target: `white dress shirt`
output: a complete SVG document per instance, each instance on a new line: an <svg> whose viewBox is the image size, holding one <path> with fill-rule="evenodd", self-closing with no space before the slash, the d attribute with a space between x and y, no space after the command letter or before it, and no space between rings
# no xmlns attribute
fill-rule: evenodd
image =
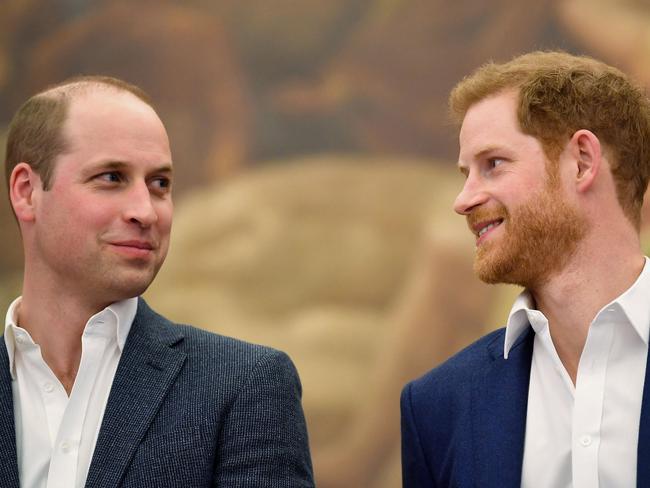
<svg viewBox="0 0 650 488"><path fill-rule="evenodd" d="M550 335L547 319L540 311L533 309L532 297L524 291L514 303L507 325L504 352L506 358L511 346L530 323L535 333L529 388L522 476L522 488L615 488L636 487L638 433L647 358L650 322L650 261L647 257L644 268L635 283L624 293L601 309L591 323L578 367L575 387L560 360Z"/></svg>
<svg viewBox="0 0 650 488"><path fill-rule="evenodd" d="M114 375L137 308L137 297L113 304L89 319L82 334L82 355L77 375L69 398L63 386L42 358L40 346L33 341L29 333L15 323L21 298L17 298L10 306L7 313L4 337L8 353L12 379L18 465L21 488L79 488L84 487Z"/></svg>

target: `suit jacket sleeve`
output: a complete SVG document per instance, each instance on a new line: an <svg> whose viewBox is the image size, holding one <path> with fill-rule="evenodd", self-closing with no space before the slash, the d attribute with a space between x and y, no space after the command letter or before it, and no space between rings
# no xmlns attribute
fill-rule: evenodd
<svg viewBox="0 0 650 488"><path fill-rule="evenodd" d="M404 389L401 396L401 421L402 443L402 470L403 488L435 488L435 484L426 462L422 447L413 412L411 398L411 392L412 384L408 384Z"/></svg>
<svg viewBox="0 0 650 488"><path fill-rule="evenodd" d="M301 404L301 386L296 369L286 354L278 351L270 351L258 361L236 397L226 418L220 435L214 477L214 485L222 487L263 487L314 487L306 426Z"/></svg>

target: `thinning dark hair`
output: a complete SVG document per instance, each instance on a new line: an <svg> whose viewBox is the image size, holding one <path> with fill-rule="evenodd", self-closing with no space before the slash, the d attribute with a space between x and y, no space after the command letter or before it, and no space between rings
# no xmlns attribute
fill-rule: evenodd
<svg viewBox="0 0 650 488"><path fill-rule="evenodd" d="M65 151L67 146L63 133L63 126L66 120L70 102L76 96L93 90L104 89L129 92L154 109L150 98L141 88L114 77L99 75L73 77L55 85L51 86L29 98L18 110L10 123L7 138L5 160L5 176L7 187L14 167L21 162L29 164L40 177L45 190L49 189L52 181L56 157Z"/></svg>

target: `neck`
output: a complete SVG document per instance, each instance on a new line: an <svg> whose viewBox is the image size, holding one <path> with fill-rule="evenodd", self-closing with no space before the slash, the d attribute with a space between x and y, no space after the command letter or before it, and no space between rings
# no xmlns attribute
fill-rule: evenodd
<svg viewBox="0 0 650 488"><path fill-rule="evenodd" d="M81 338L86 324L90 317L103 309L107 305L91 303L83 297L65 294L66 286L48 286L48 280L42 275L32 273L26 268L21 302L18 309L17 318L18 325L28 331L34 340L40 347L43 359L62 384L66 390L70 394L80 364L82 348Z"/></svg>
<svg viewBox="0 0 650 488"><path fill-rule="evenodd" d="M530 290L535 300L537 308L547 317L552 339L561 361L575 384L580 357L586 341L590 324L601 309L619 296L631 286L638 277L644 267L644 258L640 250L637 234L612 244L610 239L602 239L602 236L584 240L577 251L562 271L551 277L544 284Z"/></svg>

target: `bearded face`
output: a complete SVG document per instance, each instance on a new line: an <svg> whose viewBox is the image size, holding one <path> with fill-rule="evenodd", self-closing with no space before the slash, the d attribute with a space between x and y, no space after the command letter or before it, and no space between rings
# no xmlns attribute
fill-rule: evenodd
<svg viewBox="0 0 650 488"><path fill-rule="evenodd" d="M551 276L564 268L587 232L587 220L572 200L562 180L562 168L566 167L561 154L550 161L539 139L522 132L517 116L518 94L517 90L505 90L480 100L470 107L465 115L459 135L460 149L458 165L466 180L454 203L455 212L465 216L470 229L476 237L475 271L482 280L488 283L508 283L534 288L547 281Z"/></svg>
<svg viewBox="0 0 650 488"><path fill-rule="evenodd" d="M516 207L509 209L499 202L493 209L479 208L466 217L471 228L478 222L502 220L502 232L499 238L488 240L477 247L474 264L475 271L481 280L487 283L505 283L519 285L530 288L545 283L551 275L561 270L572 255L586 232L586 221L573 206L566 201L556 178L549 177L545 186Z"/></svg>

